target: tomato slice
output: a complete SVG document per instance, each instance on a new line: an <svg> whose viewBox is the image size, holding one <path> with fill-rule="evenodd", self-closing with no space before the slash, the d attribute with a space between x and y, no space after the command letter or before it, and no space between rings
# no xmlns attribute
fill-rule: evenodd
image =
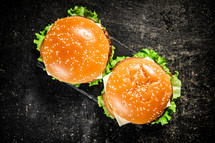
<svg viewBox="0 0 215 143"><path fill-rule="evenodd" d="M106 93L104 91L103 98L104 104L107 110L110 114L112 116L115 118L113 111L108 103L106 96Z"/></svg>

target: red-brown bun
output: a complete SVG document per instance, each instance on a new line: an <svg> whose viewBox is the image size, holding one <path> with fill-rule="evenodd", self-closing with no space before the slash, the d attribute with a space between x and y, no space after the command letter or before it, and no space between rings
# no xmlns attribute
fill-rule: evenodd
<svg viewBox="0 0 215 143"><path fill-rule="evenodd" d="M117 115L126 120L132 123L137 124L142 124L149 123L153 121L159 117L164 111L166 107L168 102L169 102L173 91L171 82L169 77L167 74L158 64L151 60L144 58L129 58L118 63L110 75L107 82L105 95L104 93L103 97L106 107L112 116Z"/></svg>
<svg viewBox="0 0 215 143"><path fill-rule="evenodd" d="M102 75L105 70L106 66L108 62L111 51L111 43L109 37L107 33L103 28L99 26L93 21L89 19L78 16L68 17L62 19L58 19L51 27L46 36L42 44L40 52L41 56L46 67L48 73L59 80L64 82L76 84L81 83L87 83L97 79L96 78Z"/></svg>

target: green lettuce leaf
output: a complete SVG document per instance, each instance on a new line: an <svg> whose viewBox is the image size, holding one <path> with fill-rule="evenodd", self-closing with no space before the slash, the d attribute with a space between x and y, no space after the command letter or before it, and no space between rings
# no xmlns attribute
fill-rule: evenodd
<svg viewBox="0 0 215 143"><path fill-rule="evenodd" d="M78 87L82 84L70 84L75 86ZM56 78L55 77L55 79L56 79Z"/></svg>
<svg viewBox="0 0 215 143"><path fill-rule="evenodd" d="M182 87L181 82L178 78L179 72L175 71L177 73L171 77L170 77L173 87L173 98L174 100L181 96L181 85Z"/></svg>
<svg viewBox="0 0 215 143"><path fill-rule="evenodd" d="M86 7L80 6L75 6L73 10L72 8L67 11L69 17L70 16L80 16L92 19L93 20L97 23L101 23L101 20L99 20L97 15L95 11L93 12L89 10L86 9Z"/></svg>
<svg viewBox="0 0 215 143"><path fill-rule="evenodd" d="M124 57L117 57L117 58L113 60L113 57L115 48L116 47L112 46L112 55L109 62L107 66L104 75L103 73L103 77L104 77L109 74L116 64L125 59L129 57L122 56ZM112 118L110 119L114 119L113 115L112 117L111 115L106 108L104 104L103 97L104 91L105 93L104 88L101 92L101 95L97 97L98 101L99 108L100 107L102 107L104 111L104 113L106 116Z"/></svg>
<svg viewBox="0 0 215 143"><path fill-rule="evenodd" d="M107 74L111 72L111 67L110 67L112 60L113 62L113 57L115 52L115 48L112 44L112 54L108 63L106 67L105 71L102 76L103 77L107 75ZM95 81L89 83L89 86L100 85L98 84L104 80L101 79L99 79Z"/></svg>
<svg viewBox="0 0 215 143"><path fill-rule="evenodd" d="M168 123L171 118L171 114L176 112L176 107L175 100L179 97L181 96L181 82L178 78L179 73L176 70L176 74L171 76L171 74L169 70L166 65L167 65L167 63L164 57L160 57L154 50L144 49L142 49L142 50L133 56L134 57L140 58L144 58L148 57L153 60L161 66L165 70L167 74L169 74L170 79L173 86L173 97L171 102L170 105L166 111L163 115L164 116L160 117L157 121L150 123L153 124L157 123L157 124L161 123L161 125L169 124ZM99 107L103 107L105 114L109 117L111 116L112 120L114 118L108 113L106 113L107 109L105 107L103 103L103 91L99 97L98 95L98 101ZM108 71L111 71L114 66L119 62L129 57L117 57L116 59L111 62L109 67Z"/></svg>
<svg viewBox="0 0 215 143"><path fill-rule="evenodd" d="M41 56L37 59L37 60L41 62L43 62Z"/></svg>
<svg viewBox="0 0 215 143"><path fill-rule="evenodd" d="M177 98L181 96L181 82L178 78L179 73L176 70L176 74L172 76L170 76L170 79L173 86L173 97L169 107L168 108L164 115L156 121L153 123L161 123L161 125L168 124L168 120L169 122L171 118L168 117L171 115L171 114L176 112L176 106L175 102Z"/></svg>
<svg viewBox="0 0 215 143"><path fill-rule="evenodd" d="M106 69L103 75L103 77L104 77L109 74L115 65L119 62L127 58L129 58L124 56L122 57L117 57L117 58L113 60L113 58L115 51L114 52L115 48L116 47L112 46L112 54L110 58L109 62L106 67Z"/></svg>
<svg viewBox="0 0 215 143"><path fill-rule="evenodd" d="M67 12L69 17L70 16L80 16L92 19L93 20L97 23L101 23L101 20L99 20L97 15L95 11L93 12L89 10L86 9L86 7L80 6L74 6L76 7L69 9ZM36 39L34 39L33 44L34 42L37 46L37 50L40 51L40 47L48 31L53 24L53 23L45 27L45 29L41 31L40 32L35 34L36 35ZM99 79L95 81L89 83L89 87L90 86L98 85L101 81L102 83L102 79ZM113 56L115 47L113 45L112 48L112 55L110 59L111 62L113 60ZM39 62L43 62L41 56L37 59ZM76 85L74 86L78 87L82 84L72 84L70 85ZM52 77L53 80L57 80L56 78ZM43 68L44 71L46 71L46 68Z"/></svg>
<svg viewBox="0 0 215 143"><path fill-rule="evenodd" d="M159 53L157 53L153 50L146 49L142 49L141 51L134 55L134 57L143 58L149 57L149 58L153 60L158 64L163 67L163 69L167 72L165 73L170 74L169 69L166 67L167 63L164 57L161 57L157 54Z"/></svg>
<svg viewBox="0 0 215 143"><path fill-rule="evenodd" d="M89 83L89 87L96 85L99 85L100 82L102 82L102 79L98 79L94 81Z"/></svg>
<svg viewBox="0 0 215 143"><path fill-rule="evenodd" d="M106 116L112 118L110 119L114 119L114 117L109 113L104 104L103 98L104 90L104 88L101 92L101 95L97 97L98 101L99 108L100 107L102 107L104 111L104 113Z"/></svg>
<svg viewBox="0 0 215 143"><path fill-rule="evenodd" d="M52 24L47 26L46 26L44 30L40 31L40 32L35 34L37 39L34 39L33 44L34 42L37 46L37 50L40 51L40 47L45 37L45 36L50 28ZM42 59L40 56L38 59L40 58L41 61Z"/></svg>

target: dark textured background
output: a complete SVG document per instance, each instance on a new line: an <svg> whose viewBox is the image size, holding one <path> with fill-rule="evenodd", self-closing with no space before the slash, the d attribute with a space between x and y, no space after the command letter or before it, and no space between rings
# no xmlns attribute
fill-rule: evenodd
<svg viewBox="0 0 215 143"><path fill-rule="evenodd" d="M214 68L215 58L215 11L212 2L199 0L192 2L186 1L169 1L165 0L161 1L116 1L112 0L108 1L93 0L77 1L59 1L55 0L43 1L42 0L32 1L25 0L17 2L11 2L5 1L1 4L0 13L1 17L0 30L1 68L0 66L1 78L0 110L1 114L0 120L1 132L0 142L54 142L58 141L85 142L194 142L209 142L215 135L215 126L214 122L215 106L215 88L214 84L215 76ZM87 6L88 9L94 10L98 13L99 17L111 36L137 51L142 48L146 48L153 49L166 58L168 62L168 66L172 71L179 70L183 86L182 89L182 97L177 100L177 112L173 116L169 124L164 126L158 125L149 126L145 125L140 126L130 125L119 127L115 121L108 118L103 114L103 110L94 102L67 85L58 81L54 81L43 71L36 65L39 52L35 50L36 46L32 43L35 37L35 33L41 30L48 24L53 22L59 18L65 17L69 8L73 7L77 4Z"/></svg>

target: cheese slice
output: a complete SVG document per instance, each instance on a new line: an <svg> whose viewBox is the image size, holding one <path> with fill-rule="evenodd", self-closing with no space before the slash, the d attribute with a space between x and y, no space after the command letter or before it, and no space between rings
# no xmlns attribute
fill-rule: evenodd
<svg viewBox="0 0 215 143"><path fill-rule="evenodd" d="M130 123L132 122L128 121L125 119L121 117L114 112L113 113L116 119L119 126L122 126L126 124Z"/></svg>
<svg viewBox="0 0 215 143"><path fill-rule="evenodd" d="M102 79L102 74L96 78L94 79Z"/></svg>
<svg viewBox="0 0 215 143"><path fill-rule="evenodd" d="M169 101L166 107L166 108L170 106L171 105L170 102L171 101Z"/></svg>
<svg viewBox="0 0 215 143"><path fill-rule="evenodd" d="M46 68L47 75L51 76L51 75Z"/></svg>
<svg viewBox="0 0 215 143"><path fill-rule="evenodd" d="M152 58L147 57L143 58L154 62L154 60L150 59Z"/></svg>
<svg viewBox="0 0 215 143"><path fill-rule="evenodd" d="M102 30L102 27L100 23L95 23L101 28Z"/></svg>

